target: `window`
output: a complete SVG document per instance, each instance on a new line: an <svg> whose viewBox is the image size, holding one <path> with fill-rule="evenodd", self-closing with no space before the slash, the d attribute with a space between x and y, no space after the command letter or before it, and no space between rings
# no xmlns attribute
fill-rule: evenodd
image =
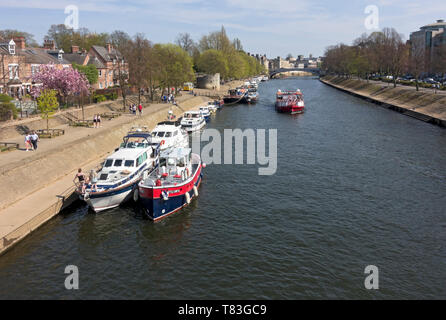
<svg viewBox="0 0 446 320"><path fill-rule="evenodd" d="M115 160L114 165L115 167L119 167L123 165L122 164L123 160L118 159L120 160Z"/></svg>
<svg viewBox="0 0 446 320"><path fill-rule="evenodd" d="M107 180L108 174L101 174L99 178L99 180Z"/></svg>
<svg viewBox="0 0 446 320"><path fill-rule="evenodd" d="M16 46L14 41L12 39L9 43L8 50L9 48L9 52L12 56L13 55L15 54L15 50Z"/></svg>
<svg viewBox="0 0 446 320"><path fill-rule="evenodd" d="M173 135L174 137L177 136L178 132L179 131L175 131Z"/></svg>
<svg viewBox="0 0 446 320"><path fill-rule="evenodd" d="M134 165L134 160L126 160L124 164L125 167L133 167Z"/></svg>
<svg viewBox="0 0 446 320"><path fill-rule="evenodd" d="M107 167L111 167L113 162L113 159L107 159L105 162L104 166Z"/></svg>
<svg viewBox="0 0 446 320"><path fill-rule="evenodd" d="M32 64L31 67L31 71L32 75L34 75L39 72L40 68L38 64Z"/></svg>
<svg viewBox="0 0 446 320"><path fill-rule="evenodd" d="M102 70L100 70L98 72L100 78L102 75Z"/></svg>
<svg viewBox="0 0 446 320"><path fill-rule="evenodd" d="M18 71L19 66L16 64L10 64L8 65L9 73L9 79L18 79L19 77Z"/></svg>
<svg viewBox="0 0 446 320"><path fill-rule="evenodd" d="M99 88L102 89L102 83L99 83Z"/></svg>
<svg viewBox="0 0 446 320"><path fill-rule="evenodd" d="M157 136L160 137L164 137L165 133L166 132L158 132Z"/></svg>
<svg viewBox="0 0 446 320"><path fill-rule="evenodd" d="M171 137L172 135L172 133L170 132L166 132L165 137L168 138L166 137Z"/></svg>

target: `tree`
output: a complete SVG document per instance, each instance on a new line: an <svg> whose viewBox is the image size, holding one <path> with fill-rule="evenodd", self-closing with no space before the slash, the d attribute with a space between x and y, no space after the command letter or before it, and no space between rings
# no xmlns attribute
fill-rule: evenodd
<svg viewBox="0 0 446 320"><path fill-rule="evenodd" d="M197 62L197 66L200 71L210 74L220 73L221 78L225 79L228 74L228 63L225 57L221 51L214 49L208 49L202 53Z"/></svg>
<svg viewBox="0 0 446 320"><path fill-rule="evenodd" d="M416 90L419 91L419 80L420 76L426 69L426 52L425 47L423 42L416 39L411 41L410 46L409 67L409 71L411 72L415 79L416 86Z"/></svg>
<svg viewBox="0 0 446 320"><path fill-rule="evenodd" d="M88 81L84 75L76 70L71 68L66 68L60 69L53 65L41 65L39 72L33 75L32 80L36 83L43 84L40 86L33 87L32 94L34 97L38 97L41 91L47 89L55 90L59 99L62 103L66 102L67 96L82 95L89 95L89 85Z"/></svg>
<svg viewBox="0 0 446 320"><path fill-rule="evenodd" d="M74 63L72 65L73 69L77 70L83 74L84 74L90 85L97 83L98 79L98 71L95 65L87 65L85 66Z"/></svg>
<svg viewBox="0 0 446 320"><path fill-rule="evenodd" d="M117 30L113 32L112 32L109 37L109 42L118 50L123 54L126 55L126 50L128 47L131 40L131 38L126 32L118 30Z"/></svg>
<svg viewBox="0 0 446 320"><path fill-rule="evenodd" d="M59 105L56 95L57 95L57 90L45 89L41 91L39 97L37 98L37 102L38 108L41 113L41 118L46 119L47 125L47 130L49 130L49 119L55 112Z"/></svg>
<svg viewBox="0 0 446 320"><path fill-rule="evenodd" d="M138 100L141 104L141 89L148 87L149 74L148 65L149 60L150 52L152 46L149 40L148 41L142 33L137 33L134 38L129 44L129 48L127 51L127 59L129 66L129 83L137 88L138 88Z"/></svg>
<svg viewBox="0 0 446 320"><path fill-rule="evenodd" d="M27 32L25 32L13 29L7 29L3 30L0 30L0 39L5 39L3 40L8 41L11 39L18 37L24 37L26 42L27 46L32 47L38 47L38 45L36 41L35 40L33 35Z"/></svg>
<svg viewBox="0 0 446 320"><path fill-rule="evenodd" d="M177 37L175 43L179 46L191 56L193 55L193 51L195 47L195 43L191 37L189 33L180 33Z"/></svg>
<svg viewBox="0 0 446 320"><path fill-rule="evenodd" d="M10 119L11 117L16 118L17 116L17 110L15 104L11 102L12 98L9 96L4 94L0 94L0 118L1 120L6 119Z"/></svg>

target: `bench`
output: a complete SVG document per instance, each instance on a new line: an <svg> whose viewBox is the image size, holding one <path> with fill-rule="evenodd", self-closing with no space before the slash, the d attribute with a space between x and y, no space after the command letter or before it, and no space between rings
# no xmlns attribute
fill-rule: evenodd
<svg viewBox="0 0 446 320"><path fill-rule="evenodd" d="M39 138L51 138L59 136L64 134L65 133L63 129L40 129L35 131L38 134Z"/></svg>
<svg viewBox="0 0 446 320"><path fill-rule="evenodd" d="M15 150L15 149L19 149L19 143L5 142L0 142L0 152Z"/></svg>

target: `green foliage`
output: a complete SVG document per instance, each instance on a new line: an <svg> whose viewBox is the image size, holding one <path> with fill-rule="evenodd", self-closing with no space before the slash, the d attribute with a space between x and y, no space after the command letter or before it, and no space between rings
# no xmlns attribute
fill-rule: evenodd
<svg viewBox="0 0 446 320"><path fill-rule="evenodd" d="M93 100L95 103L99 103L107 100L106 96L101 94L97 95L95 95L93 96Z"/></svg>
<svg viewBox="0 0 446 320"><path fill-rule="evenodd" d="M12 98L7 95L3 94L0 94L0 120L7 119L9 119L12 113L13 119L17 118L17 110L14 103L11 102Z"/></svg>
<svg viewBox="0 0 446 320"><path fill-rule="evenodd" d="M42 118L47 120L47 129L49 129L49 119L55 112L59 105L57 98L57 91L55 90L50 89L46 89L42 91L41 90L39 97L37 98L37 102L38 108L41 113Z"/></svg>
<svg viewBox="0 0 446 320"><path fill-rule="evenodd" d="M85 66L73 63L73 68L84 74L91 86L92 85L98 82L98 71L95 65L89 65Z"/></svg>
<svg viewBox="0 0 446 320"><path fill-rule="evenodd" d="M197 62L198 71L199 70L205 73L210 74L220 73L220 78L227 78L229 69L228 66L228 62L222 51L219 51L215 49L208 49L202 53Z"/></svg>

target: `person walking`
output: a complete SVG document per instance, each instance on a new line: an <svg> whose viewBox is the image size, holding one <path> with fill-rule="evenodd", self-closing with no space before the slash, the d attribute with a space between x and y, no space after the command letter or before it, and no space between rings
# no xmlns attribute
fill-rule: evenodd
<svg viewBox="0 0 446 320"><path fill-rule="evenodd" d="M40 141L39 137L36 132L37 131L33 131L32 135L30 137L33 149L36 150L37 150L38 145L38 141Z"/></svg>
<svg viewBox="0 0 446 320"><path fill-rule="evenodd" d="M93 120L94 128L97 128L97 114L94 114Z"/></svg>
<svg viewBox="0 0 446 320"><path fill-rule="evenodd" d="M136 104L133 104L132 111L133 111L133 115L136 115Z"/></svg>
<svg viewBox="0 0 446 320"><path fill-rule="evenodd" d="M29 151L30 148L32 148L31 142L31 136L30 134L26 134L25 137L25 145L26 151ZM30 149L32 150L34 149Z"/></svg>
<svg viewBox="0 0 446 320"><path fill-rule="evenodd" d="M139 115L142 116L143 110L141 103L140 105L139 103L138 109L139 111Z"/></svg>
<svg viewBox="0 0 446 320"><path fill-rule="evenodd" d="M101 118L99 114L97 116L97 127L100 128L101 126Z"/></svg>

